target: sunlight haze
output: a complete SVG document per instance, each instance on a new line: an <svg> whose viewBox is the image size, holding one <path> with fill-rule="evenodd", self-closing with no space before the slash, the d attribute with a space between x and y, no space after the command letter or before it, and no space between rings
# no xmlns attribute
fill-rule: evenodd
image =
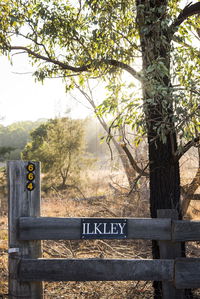
<svg viewBox="0 0 200 299"><path fill-rule="evenodd" d="M0 110L0 124L7 125L17 121L23 121L28 120L35 121L41 118L51 118L68 114L69 115L74 118L84 118L91 112L82 105L71 98L70 95L65 93L65 86L61 79L46 79L44 83L36 82L32 74L34 70L28 60L25 54L18 54L13 56L13 65L11 65L7 57L3 56L0 56L1 71L0 72L1 87Z"/></svg>

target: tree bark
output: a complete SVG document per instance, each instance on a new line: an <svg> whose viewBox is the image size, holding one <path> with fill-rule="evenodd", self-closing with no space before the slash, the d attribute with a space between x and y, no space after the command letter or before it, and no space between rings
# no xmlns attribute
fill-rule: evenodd
<svg viewBox="0 0 200 299"><path fill-rule="evenodd" d="M177 148L177 139L174 128L173 117L173 109L171 92L170 71L170 34L166 23L167 7L168 1L164 0L137 0L137 23L139 31L142 51L143 69L143 91L144 109L146 120L148 143L149 161L150 183L150 211L153 218L157 217L157 209L176 209L181 220L180 191L180 181L179 162L173 158ZM154 282L154 299L162 299L162 286L161 282ZM160 259L158 243L154 240L152 243L152 254L154 259ZM182 256L185 256L184 243L183 245Z"/></svg>
<svg viewBox="0 0 200 299"><path fill-rule="evenodd" d="M137 18L141 41L143 64L143 75L144 73L143 88L144 109L145 113L148 139L150 178L150 208L152 217L157 217L157 209L177 209L180 218L181 218L180 201L180 183L179 162L175 160L174 155L177 149L177 144L176 135L174 130L172 101L170 75L170 42L169 33L166 27L163 27L162 22L167 10L167 1L145 0L137 1L138 7L138 11ZM138 5L144 4L143 9Z"/></svg>

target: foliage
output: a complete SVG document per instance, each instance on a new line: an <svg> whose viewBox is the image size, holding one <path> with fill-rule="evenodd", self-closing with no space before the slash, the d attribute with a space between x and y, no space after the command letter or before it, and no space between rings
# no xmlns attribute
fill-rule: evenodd
<svg viewBox="0 0 200 299"><path fill-rule="evenodd" d="M18 122L17 122L7 126L0 125L0 145L1 143L0 152L0 157L1 161L10 160L15 160L20 159L20 154L22 150L28 141L30 132L38 126L43 122L46 120L39 120L35 122L28 121Z"/></svg>
<svg viewBox="0 0 200 299"><path fill-rule="evenodd" d="M146 103L143 107L145 113L145 106L149 103L155 104L153 99L156 93L171 93L175 113L168 118L173 117L174 127L169 126L166 117L165 123L158 121L155 125L155 130L164 143L169 130L174 130L184 140L180 144L179 152L183 146L185 139L194 139L194 128L199 126L198 98L199 94L199 53L197 41L194 37L194 33L199 25L199 18L193 16L184 20L184 24L181 24L172 44L171 53L171 69L172 85L165 88L160 80L169 74L163 57L151 58L151 62L145 73L141 73L141 50L140 37L141 33L138 29L138 11L147 10L148 19L144 23L143 30L146 35L151 34L150 24L157 15L161 15L161 31L168 31L168 36L170 36L171 25L175 22L180 11L179 5L180 1L169 1L168 6L164 4L157 7L147 5L148 1L109 1L105 0L97 1L69 1L37 0L29 2L24 0L12 1L7 0L2 3L1 11L5 17L1 23L4 40L4 49L6 44L8 50L22 50L28 53L33 63L37 64L38 68L35 74L37 78L42 81L47 77L61 76L65 78L67 91L74 87L76 83L84 85L85 78L100 76L105 81L108 90L107 97L99 107L99 113L112 113L114 117L112 127L131 124L134 130L141 136L145 134L147 129L145 120L147 120L143 112L141 103L142 93L138 90L134 92L136 79L142 82L148 77L149 95ZM22 46L13 46L11 36L14 34L23 39ZM168 115L168 99L161 104ZM153 78L156 72L161 77L157 82ZM164 34L161 38L163 43L168 42ZM132 67L135 63L140 66L136 70ZM129 74L129 78L123 76L125 72ZM141 140L137 137L136 141Z"/></svg>
<svg viewBox="0 0 200 299"><path fill-rule="evenodd" d="M17 122L7 126L0 125L0 157L1 161L10 160L17 160L21 158L21 152L24 148L26 144L30 141L30 133L32 133L34 139L36 138L38 143L42 143L42 137L46 130L45 128L45 124L47 121L47 119L41 119L35 122L27 121ZM103 136L103 132L99 125L94 119L85 119L85 130L86 148L87 152L92 153L99 158L106 155L107 151L107 146L99 143L99 137ZM35 143L35 146L39 146L39 144ZM94 128L91 133L91 127Z"/></svg>
<svg viewBox="0 0 200 299"><path fill-rule="evenodd" d="M77 184L81 170L86 168L93 161L85 151L84 128L84 121L78 120L73 120L69 118L63 118L50 120L46 123L42 124L31 133L31 141L26 146L22 154L22 158L28 160L37 160L42 162L42 170L46 175L48 183L53 182L56 186L58 185L63 188L67 186Z"/></svg>
<svg viewBox="0 0 200 299"><path fill-rule="evenodd" d="M14 147L0 147L0 161L5 161L9 155L10 153L11 152L16 149L12 148Z"/></svg>

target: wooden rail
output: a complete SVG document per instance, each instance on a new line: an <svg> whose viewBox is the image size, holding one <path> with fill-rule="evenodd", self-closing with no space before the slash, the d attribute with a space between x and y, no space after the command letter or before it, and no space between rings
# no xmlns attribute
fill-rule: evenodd
<svg viewBox="0 0 200 299"><path fill-rule="evenodd" d="M176 221L172 221L173 225L172 230L172 240L181 241L200 241L200 221L179 220L174 220Z"/></svg>
<svg viewBox="0 0 200 299"><path fill-rule="evenodd" d="M186 241L200 241L200 221L188 221L178 220L164 219L130 218L127 219L128 227L128 232L127 239L161 240ZM43 217L19 217L19 240L76 240L81 239L81 220L84 218L65 218Z"/></svg>
<svg viewBox="0 0 200 299"><path fill-rule="evenodd" d="M174 281L177 289L188 288L198 288L200 284L200 259L198 258L193 259L183 258L182 259L168 260L143 260L133 259L129 260L101 259L21 259L18 271L19 279L23 281L100 281L129 281L134 280L155 281Z"/></svg>
<svg viewBox="0 0 200 299"><path fill-rule="evenodd" d="M156 280L160 281L167 280L173 280L174 260L133 260L97 259L26 259L21 259L18 270L20 279L26 281L40 281L44 280L53 281L112 281L141 280L149 281Z"/></svg>
<svg viewBox="0 0 200 299"><path fill-rule="evenodd" d="M33 217L20 217L19 222L19 240L61 240L59 239L67 240L74 240L81 239L81 220L84 218L62 218L40 217L39 218ZM161 240L171 240L171 219L146 219L137 219L127 219L128 229L128 233L127 238L130 239Z"/></svg>
<svg viewBox="0 0 200 299"><path fill-rule="evenodd" d="M196 288L200 287L200 259L181 258L181 241L191 241L200 240L200 221L185 221L177 220L177 212L174 210L158 210L158 219L135 218L121 219L121 226L126 224L126 232L122 238L133 239L157 240L159 245L160 255L160 260L142 260L90 259L42 259L41 240L78 240L84 237L81 231L86 220L92 222L92 218L66 218L40 217L40 164L37 162L15 161L9 161L8 166L9 204L9 298L14 299L18 298L43 299L43 293L42 281L92 281L143 280L162 281L162 285L163 299L185 299L184 294L184 288ZM105 220L111 223L112 219L95 218L98 223ZM111 231L116 232L116 224L113 223ZM96 231L100 230L98 224L96 224ZM120 236L116 234L116 239Z"/></svg>

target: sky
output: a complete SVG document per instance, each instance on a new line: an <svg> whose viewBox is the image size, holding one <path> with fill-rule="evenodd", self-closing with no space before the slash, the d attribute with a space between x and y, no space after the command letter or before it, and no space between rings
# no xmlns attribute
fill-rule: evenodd
<svg viewBox="0 0 200 299"><path fill-rule="evenodd" d="M83 118L88 116L92 112L88 108L74 100L69 94L66 94L64 84L61 79L49 79L45 80L44 84L35 81L33 74L34 69L28 61L26 54L19 54L12 57L13 65L11 65L7 57L3 56L0 56L0 87L1 85L0 94L0 124L5 126L18 121L24 121L28 120L35 121L41 118L53 118L57 116L63 116L67 114L73 118Z"/></svg>
<svg viewBox="0 0 200 299"><path fill-rule="evenodd" d="M53 118L57 116L62 116L66 115L66 111L68 111L67 115L73 118L84 118L93 113L90 109L86 108L87 104L84 100L81 100L82 104L76 101L68 94L66 94L64 84L61 79L45 79L43 86L41 82L36 82L32 74L34 70L29 61L26 54L19 54L12 57L13 65L11 65L7 57L3 56L0 56L0 87L1 85L0 94L0 124L4 125L8 125L14 122L30 120L35 121L41 118ZM188 1L184 0L181 6L185 6ZM98 91L98 96L101 95Z"/></svg>

